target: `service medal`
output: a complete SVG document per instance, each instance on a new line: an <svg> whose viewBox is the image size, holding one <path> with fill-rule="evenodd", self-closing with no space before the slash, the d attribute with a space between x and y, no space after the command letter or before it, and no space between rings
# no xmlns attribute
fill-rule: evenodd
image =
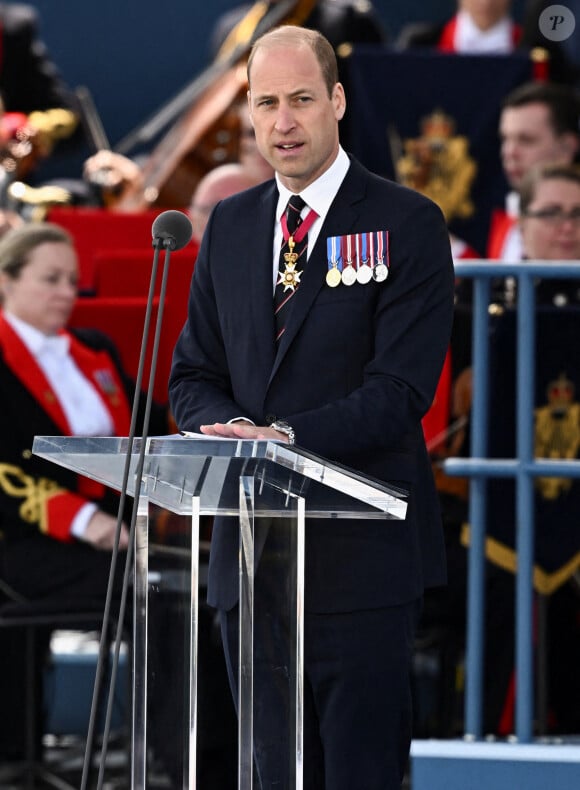
<svg viewBox="0 0 580 790"><path fill-rule="evenodd" d="M367 284L372 278L372 268L370 264L370 260L368 254L368 233L360 233L356 235L357 257L358 262L357 275L357 282L361 284Z"/></svg>
<svg viewBox="0 0 580 790"><path fill-rule="evenodd" d="M373 268L373 277L375 281L382 282L387 279L389 271L389 248L388 244L389 240L389 236L388 231L378 231L376 241L377 245L376 250L376 262ZM384 257L386 253L387 264L384 263Z"/></svg>
<svg viewBox="0 0 580 790"><path fill-rule="evenodd" d="M341 277L341 280L344 285L349 286L353 285L357 280L357 276L356 271L352 265L350 263L344 267Z"/></svg>
<svg viewBox="0 0 580 790"><path fill-rule="evenodd" d="M369 265L362 263L358 268L356 277L358 283L362 284L366 284L372 279L373 275L372 269Z"/></svg>
<svg viewBox="0 0 580 790"><path fill-rule="evenodd" d="M326 275L326 282L331 287L335 287L339 285L342 280L341 271L339 264L340 257L339 253L340 249L340 237L327 237L327 245L328 271Z"/></svg>
<svg viewBox="0 0 580 790"><path fill-rule="evenodd" d="M327 284L331 287L335 287L339 285L342 280L342 275L335 263L332 268L328 270L326 276L326 280Z"/></svg>
<svg viewBox="0 0 580 790"><path fill-rule="evenodd" d="M353 254L356 254L353 250L353 235L350 234L342 238L343 253L342 257L345 262L342 273L342 283L347 286L353 285L356 281L356 270L353 265Z"/></svg>
<svg viewBox="0 0 580 790"><path fill-rule="evenodd" d="M373 269L373 279L377 282L382 282L386 280L388 275L388 269L386 265L382 262L378 262Z"/></svg>

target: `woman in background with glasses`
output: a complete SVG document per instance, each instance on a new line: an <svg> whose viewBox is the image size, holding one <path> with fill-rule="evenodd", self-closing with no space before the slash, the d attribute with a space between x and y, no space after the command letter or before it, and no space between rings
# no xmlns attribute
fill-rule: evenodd
<svg viewBox="0 0 580 790"><path fill-rule="evenodd" d="M546 606L548 636L541 641L547 655L548 670L542 677L550 714L540 714L541 724L551 735L580 731L580 585L578 581L579 542L577 525L580 495L577 482L557 496L544 497L539 483L535 487L536 566L542 569L545 593L535 599ZM484 678L484 732L505 736L513 731L513 698L509 692L514 666L516 540L514 532L515 514L513 483L503 480L491 480L488 484L488 498ZM565 456L580 430L567 416L573 414L580 397L580 369L576 337L580 338L580 279L542 279L536 282L536 324L535 419L538 426L543 415L550 418L551 449L547 453L552 459ZM531 261L580 262L580 166L568 164L541 164L529 169L520 186L520 227L525 258ZM493 279L491 315L489 419L489 457L513 457L515 450L515 314L517 291L515 277ZM468 539L462 528L468 517L468 502L447 495L442 500L447 536L449 586L439 605L442 611L463 617L467 582L467 557L463 548ZM466 366L455 379L454 399L469 416L472 388L472 367ZM456 316L457 345L465 346L465 337L471 338L471 305L465 302ZM534 435L537 455L547 455L538 433ZM455 453L469 455L467 443ZM580 457L578 447L567 457ZM557 402L567 396L570 403Z"/></svg>
<svg viewBox="0 0 580 790"><path fill-rule="evenodd" d="M535 640L536 655L545 657L537 666L536 726L539 734L576 734L580 727L580 608L578 513L580 505L580 481L555 477L534 479L534 510L535 532L534 577L536 616L540 623ZM555 460L580 458L580 426L579 422L580 370L578 347L580 340L580 278L554 279L543 277L536 282L535 347L535 373L528 383L534 392L534 456ZM545 164L532 169L525 177L520 187L520 226L525 258L531 261L580 262L580 166ZM490 456L511 458L515 445L513 428L517 395L515 387L515 316L502 308L493 320L494 330L490 350ZM513 486L507 494L506 481L490 481L488 489L488 530L500 548L508 525L515 525L515 509L502 506L513 495ZM490 602L488 614L492 622L506 625L504 609L513 605L514 592L510 583L503 595ZM514 573L516 568L501 560L502 553L489 546L488 553L493 562ZM512 645L506 630L503 654L505 668ZM503 717L505 728L501 734L511 731L507 705ZM502 676L496 654L495 675ZM516 545L514 533L512 547Z"/></svg>
<svg viewBox="0 0 580 790"><path fill-rule="evenodd" d="M521 210L520 225L525 256L528 260L580 261L580 165L545 165L531 171L525 179L520 190L520 202ZM553 304L560 307L569 304L580 303L580 280L543 279L538 285L536 297L539 303Z"/></svg>

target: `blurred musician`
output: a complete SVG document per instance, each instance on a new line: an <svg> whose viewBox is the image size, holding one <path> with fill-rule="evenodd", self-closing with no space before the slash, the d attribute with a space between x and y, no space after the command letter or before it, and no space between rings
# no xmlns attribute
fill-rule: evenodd
<svg viewBox="0 0 580 790"><path fill-rule="evenodd" d="M342 43L362 43L383 44L387 42L387 34L375 9L370 1L360 2L356 0L299 0L293 4L295 13L301 14L305 17L301 24L305 27L322 32L336 50ZM242 4L226 12L218 18L210 38L211 56L217 57L234 44L260 12L259 7L265 7L266 12L269 7L283 2L283 0L270 0L269 3ZM256 31L260 30L260 20L259 16Z"/></svg>

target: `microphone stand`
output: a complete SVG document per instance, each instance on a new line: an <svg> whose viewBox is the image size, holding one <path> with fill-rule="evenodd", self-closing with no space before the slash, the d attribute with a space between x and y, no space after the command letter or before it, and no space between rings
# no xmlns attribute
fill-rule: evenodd
<svg viewBox="0 0 580 790"><path fill-rule="evenodd" d="M103 619L88 728L80 790L87 790L91 765L92 749L100 696L102 678L110 645L107 637L111 613L115 573L119 549L119 543L132 456L146 355L149 337L160 251L165 250L160 293L142 431L137 464L134 475L135 487L122 587L114 646L114 652L107 698L107 705L97 785L97 790L102 790L119 660L133 551L138 504L146 447L166 292L171 251L185 246L191 238L191 232L185 241L178 242L174 236L162 231L156 236L154 227L163 225L159 221L169 215L186 215L176 211L168 211L158 216L153 225L153 242L154 254L141 345L124 467Z"/></svg>

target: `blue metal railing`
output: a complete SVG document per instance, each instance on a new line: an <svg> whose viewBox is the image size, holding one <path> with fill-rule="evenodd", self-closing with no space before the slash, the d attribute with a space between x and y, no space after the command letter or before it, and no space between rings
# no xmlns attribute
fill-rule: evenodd
<svg viewBox="0 0 580 790"><path fill-rule="evenodd" d="M483 650L485 533L488 477L512 477L516 484L516 540L517 564L516 599L516 669L517 682L515 734L519 742L530 743L533 735L533 638L532 629L534 526L534 478L538 476L580 477L580 461L534 460L533 432L535 379L535 279L580 279L580 263L566 261L506 263L484 260L456 262L455 270L458 277L474 278L472 355L473 363L473 395L471 419L471 458L448 458L444 465L447 474L470 477L469 501L470 543L468 567L468 590L466 646L465 737L478 739L482 737ZM491 459L487 457L489 362L488 344L490 279L512 277L517 281L516 459Z"/></svg>

